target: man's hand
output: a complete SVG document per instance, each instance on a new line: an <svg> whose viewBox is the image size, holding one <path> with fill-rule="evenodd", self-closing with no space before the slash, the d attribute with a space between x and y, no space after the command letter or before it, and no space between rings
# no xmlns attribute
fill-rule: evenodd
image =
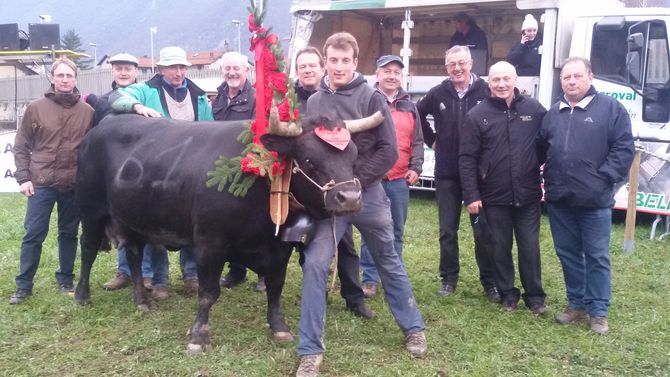
<svg viewBox="0 0 670 377"><path fill-rule="evenodd" d="M138 103L133 105L133 111L138 114L147 117L162 117L161 113L151 108L150 108Z"/></svg>
<svg viewBox="0 0 670 377"><path fill-rule="evenodd" d="M418 181L419 177L418 173L412 170L408 170L408 171L405 175L405 179L408 184L409 185L413 185Z"/></svg>
<svg viewBox="0 0 670 377"><path fill-rule="evenodd" d="M523 34L522 35L520 43L523 44L527 43L529 40L529 38L525 33Z"/></svg>
<svg viewBox="0 0 670 377"><path fill-rule="evenodd" d="M24 195L27 197L31 197L34 193L34 187L31 181L27 181L20 185L20 187L19 191Z"/></svg>
<svg viewBox="0 0 670 377"><path fill-rule="evenodd" d="M475 201L467 205L467 210L469 214L474 215L479 214L480 209L482 208L482 204L481 200L477 200L479 201Z"/></svg>

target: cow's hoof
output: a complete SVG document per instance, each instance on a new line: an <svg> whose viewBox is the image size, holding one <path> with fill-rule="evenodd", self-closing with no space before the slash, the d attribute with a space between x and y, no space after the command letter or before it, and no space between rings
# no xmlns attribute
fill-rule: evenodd
<svg viewBox="0 0 670 377"><path fill-rule="evenodd" d="M137 309L142 312L145 313L149 313L150 311L150 306L147 304L139 304L138 306L137 304Z"/></svg>
<svg viewBox="0 0 670 377"><path fill-rule="evenodd" d="M290 331L278 331L277 332L273 332L273 339L278 342L289 342L294 340L294 338Z"/></svg>
<svg viewBox="0 0 670 377"><path fill-rule="evenodd" d="M80 305L82 306L91 304L91 300L90 299L86 299L78 298L75 296L74 300L76 304Z"/></svg>
<svg viewBox="0 0 670 377"><path fill-rule="evenodd" d="M196 355L201 353L204 352L205 348L204 346L200 344L190 343L188 344L187 345L187 350L186 350L189 355Z"/></svg>

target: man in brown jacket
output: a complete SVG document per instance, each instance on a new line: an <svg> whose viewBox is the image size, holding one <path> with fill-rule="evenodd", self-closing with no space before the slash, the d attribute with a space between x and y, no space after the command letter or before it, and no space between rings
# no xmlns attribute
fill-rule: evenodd
<svg viewBox="0 0 670 377"><path fill-rule="evenodd" d="M74 199L74 186L77 167L77 152L81 141L92 124L94 111L91 107L80 100L80 94L76 87L77 77L77 66L68 58L61 58L54 61L51 70L52 87L45 93L45 98L34 101L27 108L15 139L14 153L16 168L15 177L20 186L20 192L29 198L24 223L26 232L22 243L20 257L20 271L16 279L16 291L10 298L10 304L20 304L32 293L33 279L39 265L43 242L48 234L50 217L54 204L58 203L58 237L59 269L54 273L62 293L73 294L73 268L76 255L79 218L78 212Z"/></svg>

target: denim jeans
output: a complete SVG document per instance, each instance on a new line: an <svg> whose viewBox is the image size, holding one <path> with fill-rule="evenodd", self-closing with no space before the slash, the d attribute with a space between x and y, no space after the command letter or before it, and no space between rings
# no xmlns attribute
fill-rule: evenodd
<svg viewBox="0 0 670 377"><path fill-rule="evenodd" d="M58 246L59 268L55 273L55 278L59 284L73 284L74 276L73 270L76 257L77 245L77 237L79 222L79 212L74 200L74 191L61 191L46 187L35 187L34 195L28 198L27 208L24 223L25 234L22 242L20 254L20 273L15 279L17 289L33 290L33 280L40 262L42 250L42 245L48 233L51 213L55 204L57 204L58 222Z"/></svg>
<svg viewBox="0 0 670 377"><path fill-rule="evenodd" d="M417 305L407 273L394 248L393 228L389 201L380 184L375 184L363 190L362 197L363 206L360 212L351 215L319 220L315 224L315 233L313 239L306 247L304 253L303 277L301 303L301 315L299 323L299 335L298 354L302 356L323 353L325 349L322 339L325 322L328 272L335 250L335 245L340 240L349 224L355 225L365 240L378 270L384 287L385 298L398 325L405 334L422 331L425 326ZM332 230L333 222L336 230L335 240L333 240Z"/></svg>
<svg viewBox="0 0 670 377"><path fill-rule="evenodd" d="M402 263L404 228L407 218L409 199L409 187L405 179L401 178L396 180L382 181L382 185L386 194L390 201L391 216L393 221L394 243L394 248ZM378 284L379 280L379 275L371 255L363 239L361 242L360 264L362 272L362 282Z"/></svg>
<svg viewBox="0 0 670 377"><path fill-rule="evenodd" d="M449 179L436 179L436 199L438 208L440 256L439 273L443 283L457 284L460 268L459 255L458 232L462 209L462 197L460 181ZM475 257L480 273L480 281L483 287L487 288L495 286L494 267L489 254L482 243L475 236ZM471 224L476 216L470 216Z"/></svg>
<svg viewBox="0 0 670 377"><path fill-rule="evenodd" d="M143 253L142 266L141 266L143 278L153 278L152 262L153 256L149 249L145 248ZM125 274L130 277L130 271L127 260L126 255L126 250L124 247L120 247L117 251L117 271Z"/></svg>
<svg viewBox="0 0 670 377"><path fill-rule="evenodd" d="M164 248L146 244L143 251L142 270L142 277L152 277L152 285L158 287L167 287L169 284L169 266L168 251ZM190 280L197 279L197 265L194 256L192 247L185 247L180 250L180 267L182 274L184 280ZM130 271L127 260L126 251L123 247L118 250L118 271L125 273L130 276Z"/></svg>
<svg viewBox="0 0 670 377"><path fill-rule="evenodd" d="M575 309L586 309L591 316L607 316L611 297L611 273L609 248L611 225L611 208L590 208L561 206L549 203L547 206L554 245L557 254L562 265L567 294L568 306Z"/></svg>

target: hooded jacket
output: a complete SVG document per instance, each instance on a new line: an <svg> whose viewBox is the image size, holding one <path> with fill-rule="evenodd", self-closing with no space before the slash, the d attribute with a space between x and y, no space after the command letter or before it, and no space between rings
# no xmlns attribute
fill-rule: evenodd
<svg viewBox="0 0 670 377"><path fill-rule="evenodd" d="M522 206L539 201L542 195L541 189L540 164L537 153L536 138L546 111L538 101L522 95L515 89L514 98L509 107L503 98L489 97L476 106L468 113L460 134L459 165L464 204L469 204L480 199L486 205Z"/></svg>
<svg viewBox="0 0 670 377"><path fill-rule="evenodd" d="M424 139L427 146L435 148L435 178L457 180L459 179L458 164L459 128L464 122L466 113L481 101L489 96L489 88L484 80L472 75L472 84L463 98L459 98L451 80L447 79L433 88L416 104L421 120ZM431 128L427 118L429 114L433 116L435 129Z"/></svg>
<svg viewBox="0 0 670 377"><path fill-rule="evenodd" d="M217 95L212 104L212 108L214 119L218 121L245 120L255 119L256 94L255 89L247 79L244 85L237 95L232 99L228 99L228 92L229 88L226 82L217 88Z"/></svg>
<svg viewBox="0 0 670 377"><path fill-rule="evenodd" d="M141 104L157 111L161 112L163 116L169 118L168 106L163 88L163 76L157 73L154 77L147 81L133 84L127 87L119 89L111 94L109 100L110 107L115 111L127 113L132 111L132 107L136 104ZM211 107L205 92L189 79L185 77L186 87L190 95L195 117L194 121L200 121L213 120Z"/></svg>
<svg viewBox="0 0 670 377"><path fill-rule="evenodd" d="M619 101L609 96L599 94L592 85L583 99L573 109L563 97L553 105L544 118L538 137L541 159L547 158L543 174L546 201L557 205L593 208L608 208L614 204L614 185L626 178L635 153L630 118L626 109Z"/></svg>
<svg viewBox="0 0 670 377"><path fill-rule="evenodd" d="M515 66L518 76L536 76L540 74L541 57L539 49L542 45L542 33L538 32L536 36L533 40L526 43L519 43L514 44L508 53L506 60L511 64Z"/></svg>
<svg viewBox="0 0 670 377"><path fill-rule="evenodd" d="M19 185L31 180L35 187L51 187L63 190L69 190L74 187L77 165L77 155L79 146L86 132L91 127L95 111L88 105L80 100L80 93L76 87L72 93L57 93L52 86L45 94L44 98L36 100L28 105L21 124L17 132L13 150L16 168L14 176Z"/></svg>
<svg viewBox="0 0 670 377"><path fill-rule="evenodd" d="M354 166L354 174L360 181L363 188L367 188L380 181L397 160L398 155L394 128L388 107L382 94L368 86L364 77L356 72L352 81L336 90L331 90L327 83L328 77L324 76L316 93L309 97L306 109L306 115L327 115L345 120L357 119L369 116L379 110L384 117L384 121L378 126L368 130L352 134L351 138L358 150L358 156Z"/></svg>

